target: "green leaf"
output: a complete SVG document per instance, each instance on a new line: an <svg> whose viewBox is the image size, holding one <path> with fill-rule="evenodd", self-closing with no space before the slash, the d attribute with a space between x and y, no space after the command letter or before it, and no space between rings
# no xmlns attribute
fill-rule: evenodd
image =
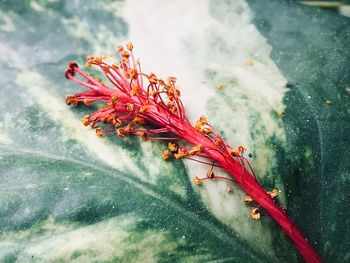
<svg viewBox="0 0 350 263"><path fill-rule="evenodd" d="M80 121L83 116L95 110L98 106L69 108L65 103L65 95L84 90L64 79L64 69L71 59L83 65L85 56L92 54L109 54L116 45L131 39L146 71L153 71L163 76L174 75L178 78L187 110L192 121L203 113L232 145L244 144L253 154L252 163L261 182L267 190L277 186L280 191L279 202L287 204L289 212L326 261L339 262L348 260L349 236L344 228L349 222L345 208L349 197L348 131L349 125L349 73L345 67L349 60L349 51L343 49L349 41L349 20L331 12L279 1L266 1L264 9L259 1L242 2L212 1L209 5L177 2L171 4L151 1L145 6L138 1L3 1L0 5L0 95L2 99L0 108L0 262L199 262L216 260L220 262L296 262L300 260L293 246L274 222L266 217L256 223L249 218L249 210L242 201L244 194L236 187L223 182L214 182L198 187L192 183L192 177L204 175L209 167L191 162L161 160L161 154L166 144L129 138L123 140L111 133L103 138L96 137L94 131L83 126ZM226 187L233 187L233 192L227 194ZM245 64L251 58L254 65ZM283 110L284 118L277 116Z"/></svg>
<svg viewBox="0 0 350 263"><path fill-rule="evenodd" d="M288 145L286 158L288 162L285 179L286 188L289 193L288 206L291 210L297 223L309 236L325 262L346 262L350 259L349 247L350 243L349 226L349 212L346 206L350 199L349 176L350 166L348 161L350 156L349 150L350 140L349 136L350 122L350 73L348 69L350 61L350 19L337 14L331 10L325 10L282 2L272 1L263 6L259 1L249 1L255 15L254 22L272 47L271 56L289 82L289 90L284 99L286 106L284 122ZM272 8L278 12L269 12Z"/></svg>

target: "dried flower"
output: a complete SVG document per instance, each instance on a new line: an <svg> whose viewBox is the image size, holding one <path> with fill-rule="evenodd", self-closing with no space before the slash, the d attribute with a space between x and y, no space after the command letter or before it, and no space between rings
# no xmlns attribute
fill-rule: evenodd
<svg viewBox="0 0 350 263"><path fill-rule="evenodd" d="M67 104L75 106L81 102L89 105L96 101L104 102L105 106L83 119L83 124L94 127L98 122L108 123L115 127L119 127L115 132L119 137L124 138L128 135L137 135L144 139L173 141L183 139L193 146L189 149L183 146L174 146L170 144L169 150L165 150L162 155L165 160L173 155L176 159L185 158L212 165L211 171L207 178L195 178L194 183L201 184L203 180L224 180L238 185L260 206L251 210L251 215L254 220L260 219L259 209L264 209L279 223L284 232L290 237L307 262L320 262L320 258L281 207L271 198L275 193L268 194L259 183L249 162L244 156L245 149L242 145L235 149L230 146L208 122L207 118L202 116L193 127L188 119L180 97L181 93L176 85L176 78L168 77L167 82L157 77L154 73L146 74L142 72L139 60L135 60L133 53L133 45L129 43L125 49L122 45L117 47L120 59L119 65L115 63L111 65L107 64L104 56L91 56L87 58L86 65L90 66L94 65L100 68L110 82L111 87L81 70L75 62L70 63L66 71L66 77L87 88L88 91L66 96ZM224 169L231 178L214 176L213 166ZM98 127L95 133L99 136L114 130L103 130ZM146 128L142 130L134 126L148 124L158 128ZM192 157L203 157L214 162L212 164L201 161ZM253 61L248 60L247 65L253 65Z"/></svg>

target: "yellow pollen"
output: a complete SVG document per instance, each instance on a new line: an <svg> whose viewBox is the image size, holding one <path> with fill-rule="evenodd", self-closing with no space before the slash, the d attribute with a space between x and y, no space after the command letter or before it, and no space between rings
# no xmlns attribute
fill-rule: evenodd
<svg viewBox="0 0 350 263"><path fill-rule="evenodd" d="M196 176L193 180L194 183L198 185L202 184L201 183L201 179Z"/></svg>
<svg viewBox="0 0 350 263"><path fill-rule="evenodd" d="M84 118L82 120L82 122L84 126L88 126L90 124L89 115L88 115L84 116Z"/></svg>
<svg viewBox="0 0 350 263"><path fill-rule="evenodd" d="M145 124L145 122L144 118L137 116L133 119L133 122L136 124L142 125L140 124Z"/></svg>
<svg viewBox="0 0 350 263"><path fill-rule="evenodd" d="M159 81L157 77L154 73L150 73L150 75L148 77L149 82L152 84L158 84Z"/></svg>
<svg viewBox="0 0 350 263"><path fill-rule="evenodd" d="M147 133L145 131L141 131L138 133L140 137L144 140L147 139Z"/></svg>
<svg viewBox="0 0 350 263"><path fill-rule="evenodd" d="M133 50L133 44L130 42L128 42L127 45L126 45L128 50L131 51Z"/></svg>
<svg viewBox="0 0 350 263"><path fill-rule="evenodd" d="M155 90L151 90L153 91L150 91L150 96L154 98L159 92Z"/></svg>
<svg viewBox="0 0 350 263"><path fill-rule="evenodd" d="M180 147L177 153L174 154L174 156L176 159L180 159L186 157L188 153L186 148L184 147Z"/></svg>
<svg viewBox="0 0 350 263"><path fill-rule="evenodd" d="M118 96L116 95L112 95L110 101L110 102L113 106L118 100Z"/></svg>
<svg viewBox="0 0 350 263"><path fill-rule="evenodd" d="M278 111L277 114L279 118L280 116L280 118L284 116L284 111Z"/></svg>
<svg viewBox="0 0 350 263"><path fill-rule="evenodd" d="M79 100L73 95L67 95L66 97L66 101L67 105L71 105L70 104L74 106L77 106L79 102Z"/></svg>
<svg viewBox="0 0 350 263"><path fill-rule="evenodd" d="M138 73L137 69L132 68L130 71L130 77L135 80L138 78Z"/></svg>
<svg viewBox="0 0 350 263"><path fill-rule="evenodd" d="M123 59L128 59L130 55L130 53L128 51L124 50L120 52L120 56L121 55Z"/></svg>
<svg viewBox="0 0 350 263"><path fill-rule="evenodd" d="M268 196L269 194L271 198L274 198L278 196L278 190L276 189L272 189L271 191L267 192Z"/></svg>
<svg viewBox="0 0 350 263"><path fill-rule="evenodd" d="M257 207L253 208L251 210L251 216L253 220L259 220L261 217L259 210L259 208Z"/></svg>
<svg viewBox="0 0 350 263"><path fill-rule="evenodd" d="M142 114L142 112L147 112L151 109L150 105L145 105L139 108L141 109L139 110Z"/></svg>
<svg viewBox="0 0 350 263"><path fill-rule="evenodd" d="M203 125L207 125L208 123L207 118L203 115L202 115L199 120L202 124Z"/></svg>
<svg viewBox="0 0 350 263"><path fill-rule="evenodd" d="M117 45L117 50L119 53L123 51L124 49L124 47L120 45L118 47Z"/></svg>
<svg viewBox="0 0 350 263"><path fill-rule="evenodd" d="M168 144L168 149L172 152L176 152L178 148L177 145L170 142Z"/></svg>
<svg viewBox="0 0 350 263"><path fill-rule="evenodd" d="M86 99L83 101L85 105L89 106L92 105L93 101L94 100L88 99Z"/></svg>
<svg viewBox="0 0 350 263"><path fill-rule="evenodd" d="M195 128L197 131L200 131L202 126L202 123L200 121L196 121Z"/></svg>
<svg viewBox="0 0 350 263"><path fill-rule="evenodd" d="M238 151L242 154L245 152L246 148L240 145L238 148Z"/></svg>
<svg viewBox="0 0 350 263"><path fill-rule="evenodd" d="M250 66L254 65L254 63L252 59L248 59L246 63L246 65Z"/></svg>
<svg viewBox="0 0 350 263"><path fill-rule="evenodd" d="M215 174L213 170L209 170L206 175L208 177L206 178L213 179L215 176Z"/></svg>
<svg viewBox="0 0 350 263"><path fill-rule="evenodd" d="M136 96L140 93L139 92L140 87L135 83L132 84L132 88L131 92L132 96Z"/></svg>
<svg viewBox="0 0 350 263"><path fill-rule="evenodd" d="M164 160L168 159L170 156L170 152L168 150L164 150L166 151L163 151L162 156Z"/></svg>
<svg viewBox="0 0 350 263"><path fill-rule="evenodd" d="M99 65L104 61L102 60L106 57L100 56L89 56L88 58L87 56L86 64L84 64L88 67L89 67L94 64L95 65Z"/></svg>
<svg viewBox="0 0 350 263"><path fill-rule="evenodd" d="M167 78L167 82L170 83L175 83L176 82L176 78L172 76L168 76Z"/></svg>
<svg viewBox="0 0 350 263"><path fill-rule="evenodd" d="M244 203L247 204L251 204L253 202L253 198L252 200L251 196L247 195L245 195L243 201L244 199Z"/></svg>
<svg viewBox="0 0 350 263"><path fill-rule="evenodd" d="M189 154L193 156L194 155L198 154L202 152L203 148L201 144L199 144L194 146L189 150Z"/></svg>
<svg viewBox="0 0 350 263"><path fill-rule="evenodd" d="M234 148L229 148L228 151L231 156L239 156L239 152L240 154L239 150L238 150Z"/></svg>
<svg viewBox="0 0 350 263"><path fill-rule="evenodd" d="M117 72L119 70L119 66L116 64L112 64L111 67L113 70Z"/></svg>
<svg viewBox="0 0 350 263"><path fill-rule="evenodd" d="M219 83L219 85L218 83L216 87L219 89L221 89L225 87L225 84L221 83Z"/></svg>
<svg viewBox="0 0 350 263"><path fill-rule="evenodd" d="M212 133L212 129L207 127L204 128L203 129L202 127L201 132L207 135L211 134Z"/></svg>
<svg viewBox="0 0 350 263"><path fill-rule="evenodd" d="M221 138L217 137L214 139L214 143L217 147L218 146L222 145L223 142Z"/></svg>
<svg viewBox="0 0 350 263"><path fill-rule="evenodd" d="M103 73L108 73L109 72L111 67L108 65L101 65L101 69L105 72Z"/></svg>
<svg viewBox="0 0 350 263"><path fill-rule="evenodd" d="M130 103L127 103L126 105L126 109L130 111L133 111L134 109L134 104Z"/></svg>
<svg viewBox="0 0 350 263"><path fill-rule="evenodd" d="M122 128L119 129L118 130L117 128L116 133L119 137L124 138L126 137L125 130Z"/></svg>
<svg viewBox="0 0 350 263"><path fill-rule="evenodd" d="M96 135L99 137L101 137L105 134L104 133L101 127L97 127L99 128L96 128L95 133L96 131Z"/></svg>
<svg viewBox="0 0 350 263"><path fill-rule="evenodd" d="M133 126L130 124L129 124L124 127L124 131L128 133L134 130Z"/></svg>
<svg viewBox="0 0 350 263"><path fill-rule="evenodd" d="M112 122L112 124L116 127L118 127L122 125L122 121L120 119L116 118L114 118Z"/></svg>

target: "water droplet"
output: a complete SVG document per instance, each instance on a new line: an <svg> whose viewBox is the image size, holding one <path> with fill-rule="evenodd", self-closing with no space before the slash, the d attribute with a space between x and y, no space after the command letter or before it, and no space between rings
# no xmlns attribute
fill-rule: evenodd
<svg viewBox="0 0 350 263"><path fill-rule="evenodd" d="M184 234L182 237L184 240L186 238Z"/></svg>

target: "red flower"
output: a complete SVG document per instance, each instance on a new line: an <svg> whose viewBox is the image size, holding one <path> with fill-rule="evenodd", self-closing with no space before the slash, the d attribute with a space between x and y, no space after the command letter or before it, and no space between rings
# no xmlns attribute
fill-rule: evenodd
<svg viewBox="0 0 350 263"><path fill-rule="evenodd" d="M185 158L208 164L212 166L206 177L202 178L195 177L194 182L199 185L205 180L225 180L239 185L250 197L245 197L246 204L254 204L251 211L251 216L255 221L261 218L260 210L264 209L270 216L276 220L283 230L292 240L301 254L307 262L321 262L320 258L309 244L300 231L287 215L284 208L279 206L273 199L277 194L276 190L267 193L259 183L249 162L244 156L245 147L241 146L236 149L230 146L208 122L203 115L194 126L189 122L183 105L180 99L180 92L176 84L176 78L168 76L167 81L157 77L154 73L146 74L142 72L139 61L134 59L132 43L128 43L126 48L118 45L118 52L120 56L120 64L107 64L104 57L96 57L92 56L87 58L86 66L96 65L102 70L112 85L112 89L101 81L80 70L76 62L71 62L66 71L66 77L87 88L89 91L67 96L66 100L68 104L76 105L81 102L89 106L96 101L104 102L105 106L89 116L84 117L83 122L85 126L90 125L95 128L98 123L109 123L114 129L103 130L100 126L96 128L96 135L101 136L106 132L114 132L123 139L128 135L139 135L142 139L165 140L173 141L182 139L191 144L192 147L179 146L172 143L167 144L169 149L163 152L164 160L174 156L176 159ZM212 167L217 167L224 169L230 177L216 177ZM149 129L142 127L145 123L150 124L156 128ZM194 157L204 158L212 163L200 160Z"/></svg>

